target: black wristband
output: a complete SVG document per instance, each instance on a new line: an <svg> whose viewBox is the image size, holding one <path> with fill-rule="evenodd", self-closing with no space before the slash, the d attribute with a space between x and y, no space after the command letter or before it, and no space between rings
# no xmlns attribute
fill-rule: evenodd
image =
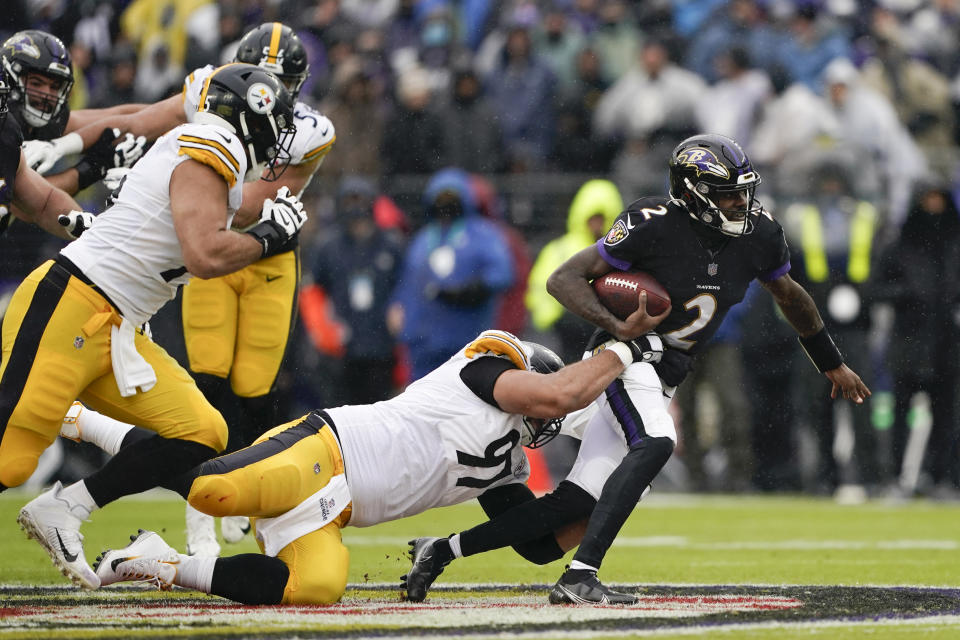
<svg viewBox="0 0 960 640"><path fill-rule="evenodd" d="M78 192L86 188L105 177L107 171L106 167L96 162L92 161L87 157L83 157L75 167L78 173Z"/></svg>
<svg viewBox="0 0 960 640"><path fill-rule="evenodd" d="M254 237L262 245L262 257L268 257L276 254L283 244L283 238L280 230L276 225L272 224L268 221L263 221L248 229L245 233Z"/></svg>
<svg viewBox="0 0 960 640"><path fill-rule="evenodd" d="M801 336L798 338L801 345L808 356L821 373L837 368L843 364L842 356L825 326L814 335L805 338Z"/></svg>

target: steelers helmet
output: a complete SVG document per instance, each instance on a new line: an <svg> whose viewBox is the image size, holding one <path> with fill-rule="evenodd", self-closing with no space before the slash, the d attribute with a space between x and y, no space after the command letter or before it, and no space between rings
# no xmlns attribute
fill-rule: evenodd
<svg viewBox="0 0 960 640"><path fill-rule="evenodd" d="M309 74L309 68L306 50L297 34L290 27L278 22L262 24L246 33L241 39L234 61L257 65L275 74L291 93L295 102L302 86Z"/></svg>
<svg viewBox="0 0 960 640"><path fill-rule="evenodd" d="M40 30L25 30L16 33L7 39L0 48L0 52L10 91L9 104L14 110L15 117L26 125L36 128L43 127L56 117L68 100L74 81L71 56L59 38ZM56 82L56 97L33 90L27 86L27 75L33 73L43 75Z"/></svg>
<svg viewBox="0 0 960 640"><path fill-rule="evenodd" d="M194 122L208 122L224 126L234 132L243 143L248 162L247 180L253 180L262 176L264 180L271 181L278 179L291 160L289 151L296 129L293 120L293 100L291 94L273 74L257 66L240 63L231 63L215 70L205 81Z"/></svg>
<svg viewBox="0 0 960 640"><path fill-rule="evenodd" d="M672 152L669 163L670 193L672 198L682 201L693 218L706 225L726 235L741 236L752 232L754 224L752 217L760 213L763 207L755 199L755 190L761 180L744 151L733 139L717 134L703 134L690 137L681 142ZM719 196L742 193L746 194L746 208L731 209L718 207L716 201Z"/></svg>
<svg viewBox="0 0 960 640"><path fill-rule="evenodd" d="M543 446L559 434L562 424L566 416L544 420L531 418L524 416L523 421L524 427L521 438L521 444L531 449ZM546 374L558 371L564 366L562 359L550 349L538 343L527 341L522 341L530 362L531 369L539 373Z"/></svg>

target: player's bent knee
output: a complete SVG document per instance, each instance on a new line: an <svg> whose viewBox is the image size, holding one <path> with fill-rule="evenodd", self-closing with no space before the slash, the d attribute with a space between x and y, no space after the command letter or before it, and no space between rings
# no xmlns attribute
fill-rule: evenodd
<svg viewBox="0 0 960 640"><path fill-rule="evenodd" d="M209 476L200 476L193 481L187 499L190 505L202 512L217 517L224 517L232 515L246 515L236 513L239 491L231 479L223 475L213 475Z"/></svg>
<svg viewBox="0 0 960 640"><path fill-rule="evenodd" d="M673 445L676 445L678 439L674 421L668 412L662 411L650 416L643 415L644 429L649 438L667 438L672 441Z"/></svg>
<svg viewBox="0 0 960 640"><path fill-rule="evenodd" d="M5 456L0 459L0 484L8 488L17 487L25 483L30 477L36 469L39 460L36 456L24 455L17 456Z"/></svg>
<svg viewBox="0 0 960 640"><path fill-rule="evenodd" d="M198 443L214 449L217 453L221 453L226 449L229 433L227 425L222 415L217 411L211 407L205 414L202 422L194 430L178 437L182 439Z"/></svg>
<svg viewBox="0 0 960 640"><path fill-rule="evenodd" d="M342 545L337 549L332 551L328 568L317 567L305 575L301 575L297 587L292 589L289 581L284 593L283 604L332 604L338 602L342 597L346 589L347 577L346 568L349 562L349 551ZM342 566L344 570L330 569ZM305 573L301 569L297 573Z"/></svg>

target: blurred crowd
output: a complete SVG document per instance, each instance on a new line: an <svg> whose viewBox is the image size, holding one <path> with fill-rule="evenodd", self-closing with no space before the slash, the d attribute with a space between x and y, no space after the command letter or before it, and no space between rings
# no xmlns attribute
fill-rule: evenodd
<svg viewBox="0 0 960 640"><path fill-rule="evenodd" d="M567 362L578 357L589 329L545 293L546 276L566 258L601 237L625 204L638 197L666 193L666 160L675 143L696 131L720 132L741 142L764 179L758 196L784 227L793 253L791 275L812 293L839 348L876 393L865 408L837 404L767 297L753 294L728 319L675 402L682 443L665 474L667 483L688 490L813 491L855 503L874 496L960 498L960 413L954 391L960 381L960 19L960 0L111 0L6 0L0 38L27 27L48 30L68 44L76 69L71 109L156 101L177 92L194 67L231 60L240 35L264 21L280 20L296 30L308 50L311 74L300 96L333 120L338 141L305 196L312 219L303 236L304 281L296 339L284 376L287 416L319 406L379 400L430 369L483 328L495 326L554 345ZM57 242L21 229L0 240L0 279L15 285ZM174 307L166 334L160 318L158 340L178 341ZM94 188L79 197L97 211L103 194ZM558 474L568 456L559 445L550 459Z"/></svg>

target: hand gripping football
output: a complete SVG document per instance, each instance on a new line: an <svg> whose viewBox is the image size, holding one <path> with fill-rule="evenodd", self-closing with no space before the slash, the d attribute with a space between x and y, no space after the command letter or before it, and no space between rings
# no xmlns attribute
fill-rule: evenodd
<svg viewBox="0 0 960 640"><path fill-rule="evenodd" d="M647 293L647 315L658 315L664 312L670 304L669 295L662 285L650 274L640 271L627 272L613 271L593 281L592 286L599 300L613 315L622 320L637 310L639 293L644 289Z"/></svg>

